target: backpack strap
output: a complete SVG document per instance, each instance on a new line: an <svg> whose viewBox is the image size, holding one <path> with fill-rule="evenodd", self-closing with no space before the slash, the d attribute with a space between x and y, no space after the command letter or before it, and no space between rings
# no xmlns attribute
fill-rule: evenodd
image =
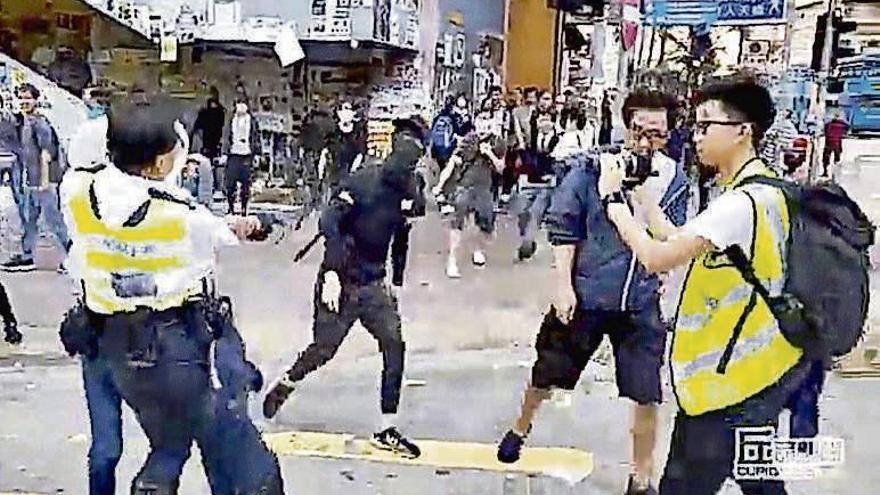
<svg viewBox="0 0 880 495"><path fill-rule="evenodd" d="M758 184L783 189L788 185L788 182L782 179L760 175L755 175L744 178L742 182L736 188L750 184Z"/></svg>
<svg viewBox="0 0 880 495"><path fill-rule="evenodd" d="M734 327L733 332L723 352L716 369L719 374L725 373L733 354L734 347L740 336L746 319L755 307L757 294L772 308L769 291L758 278L752 264L740 245L734 244L727 247L723 252L730 260L746 282L752 286L753 290L741 316ZM753 198L748 192L742 191L751 200L753 214L757 216L757 209ZM753 248L757 232L753 226L753 237L752 242Z"/></svg>
<svg viewBox="0 0 880 495"><path fill-rule="evenodd" d="M726 254L746 282L753 286L756 292L760 295L768 302L771 297L767 289L758 278L755 273L754 268L739 245L733 245L724 250L724 254Z"/></svg>

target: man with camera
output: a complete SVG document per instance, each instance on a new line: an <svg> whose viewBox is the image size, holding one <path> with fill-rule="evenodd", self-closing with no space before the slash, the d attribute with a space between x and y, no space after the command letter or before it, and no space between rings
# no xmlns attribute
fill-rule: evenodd
<svg viewBox="0 0 880 495"><path fill-rule="evenodd" d="M656 436L657 404L661 402L660 370L665 349L667 327L661 322L659 306L659 280L637 261L633 253L619 238L605 213L597 186L600 173L598 163L590 162L587 166L572 168L556 191L548 215L549 231L556 261L557 292L537 338L537 359L532 369L531 383L526 392L520 415L499 446L498 457L501 462L511 463L517 461L536 412L542 401L548 399L552 388L573 390L581 373L606 335L611 339L616 361L616 379L620 395L635 401L632 433L634 470L629 480L626 494L649 494L657 492L650 485ZM675 101L660 93L637 89L626 98L623 111L628 130L627 148L622 154L628 165L627 187L631 196L642 198L663 198L655 203L669 220L679 225L684 223L687 199L685 176L673 161L662 153L675 109Z"/></svg>

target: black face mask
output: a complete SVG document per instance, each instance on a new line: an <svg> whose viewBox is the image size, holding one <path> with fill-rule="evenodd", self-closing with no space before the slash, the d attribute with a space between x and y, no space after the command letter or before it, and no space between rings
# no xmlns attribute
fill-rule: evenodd
<svg viewBox="0 0 880 495"><path fill-rule="evenodd" d="M424 215L426 201L423 192L425 184L425 180L415 169L418 162L424 154L424 149L415 140L404 138L396 141L392 153L388 156L382 169L383 182L399 195L400 199L412 200L414 202L412 211L408 213L415 217Z"/></svg>

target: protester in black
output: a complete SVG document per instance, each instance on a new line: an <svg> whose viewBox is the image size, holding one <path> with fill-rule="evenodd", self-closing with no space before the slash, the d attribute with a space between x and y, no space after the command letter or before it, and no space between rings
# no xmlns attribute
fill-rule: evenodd
<svg viewBox="0 0 880 495"><path fill-rule="evenodd" d="M328 193L332 194L333 190L346 181L350 173L360 167L366 155L366 134L350 102L343 102L336 113L337 121L334 131L327 138L326 151L322 154L319 166L319 175L324 181Z"/></svg>
<svg viewBox="0 0 880 495"><path fill-rule="evenodd" d="M314 341L300 355L296 362L270 391L264 402L263 411L267 418L273 417L293 391L296 383L332 359L355 322L359 320L378 342L383 358L381 396L382 428L372 439L374 446L414 457L421 455L418 447L401 435L396 426L404 362L404 345L396 294L402 285L408 247L409 225L407 217L424 215L423 181L415 172L416 165L425 152L422 143L425 130L404 120L398 123L391 154L382 167L366 167L353 174L332 197L321 218L320 231L325 239L325 254L315 286L313 333ZM392 260L392 277L390 286L386 281L389 246Z"/></svg>
<svg viewBox="0 0 880 495"><path fill-rule="evenodd" d="M228 204L228 213L233 215L237 188L240 183L241 214L247 216L247 208L250 197L250 188L252 177L254 157L261 154L261 142L256 119L250 111L246 100L237 100L235 110L226 131L227 135L226 140L227 165L226 172L226 196Z"/></svg>
<svg viewBox="0 0 880 495"><path fill-rule="evenodd" d="M223 133L226 120L226 111L220 101L219 94L216 88L212 88L211 95L202 109L198 113L194 126L193 134L201 132L202 145L201 152L204 156L212 160L219 157L221 152Z"/></svg>

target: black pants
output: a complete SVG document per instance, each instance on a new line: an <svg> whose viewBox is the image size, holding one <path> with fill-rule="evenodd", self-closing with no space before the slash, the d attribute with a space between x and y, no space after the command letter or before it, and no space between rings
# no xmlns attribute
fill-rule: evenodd
<svg viewBox="0 0 880 495"><path fill-rule="evenodd" d="M823 389L825 378L825 364L820 360L812 363L806 378L803 383L789 398L784 407L791 412L789 423L790 436L794 438L812 438L818 436L819 410L818 402Z"/></svg>
<svg viewBox="0 0 880 495"><path fill-rule="evenodd" d="M150 451L142 468L132 483L132 495L176 495L180 475L194 441L199 444L214 495L233 495L239 493L263 493L275 495L283 493L277 461L259 473L254 470L266 464L255 453L274 458L265 448L256 429L247 416L230 409L211 389L208 353L213 338L205 321L202 307L197 304L189 304L181 308L160 312L143 311L107 317L100 322L99 355L106 360L113 383L126 403L132 408L150 443ZM247 491L237 491L237 487L246 487ZM260 492L261 487L266 487L270 491ZM242 479L249 475L256 479Z"/></svg>
<svg viewBox="0 0 880 495"><path fill-rule="evenodd" d="M681 411L676 415L668 458L660 486L660 493L664 495L715 495L727 479L733 476L733 468L736 452L735 436L737 427L760 426L777 426L779 415L791 394L800 387L806 377L811 363L802 362L789 371L778 383L736 406L695 416L688 416ZM743 481L737 482L745 495L783 495L787 493L782 481Z"/></svg>
<svg viewBox="0 0 880 495"><path fill-rule="evenodd" d="M834 164L838 164L841 160L842 150L842 144L838 143L829 143L826 141L825 147L823 153L823 174L827 175L828 166L831 163L832 155L834 160Z"/></svg>
<svg viewBox="0 0 880 495"><path fill-rule="evenodd" d="M9 325L17 323L8 295L5 288L1 282L0 284L0 316L5 324Z"/></svg>
<svg viewBox="0 0 880 495"><path fill-rule="evenodd" d="M229 207L229 214L234 213L234 206L237 187L240 183L240 187L241 215L247 215L247 207L250 197L250 192L252 169L253 155L229 155L226 167L226 195Z"/></svg>
<svg viewBox="0 0 880 495"><path fill-rule="evenodd" d="M355 322L359 320L371 335L377 340L383 359L381 394L381 410L383 414L397 413L403 374L405 347L402 337L401 321L396 300L390 295L382 282L363 285L343 283L339 312L332 312L320 301L323 287L323 274L319 273L318 281L315 286L313 334L314 341L301 354L288 372L291 381L298 381L325 364L333 358Z"/></svg>

